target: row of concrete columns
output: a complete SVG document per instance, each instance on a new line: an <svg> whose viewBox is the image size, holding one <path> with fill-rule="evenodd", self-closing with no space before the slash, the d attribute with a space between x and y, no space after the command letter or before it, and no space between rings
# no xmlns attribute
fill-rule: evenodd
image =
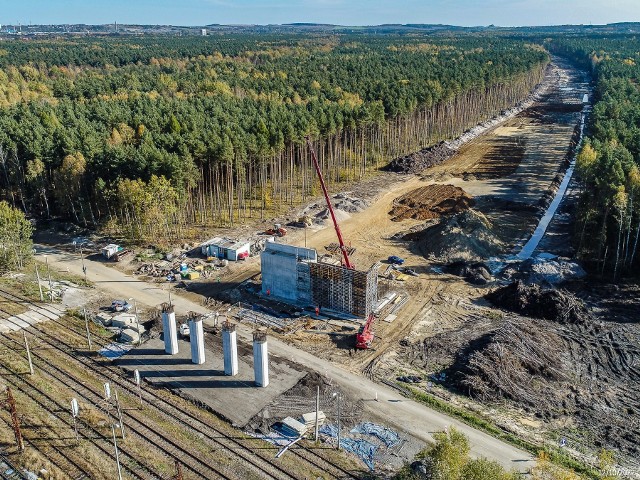
<svg viewBox="0 0 640 480"><path fill-rule="evenodd" d="M260 387L266 387L269 382L268 353L266 332L255 332L253 338L254 376L256 385ZM222 331L224 366L224 375L233 376L238 375L237 331L235 326L227 321L222 325ZM165 348L165 352L170 355L178 354L178 345L177 328L174 309L171 304L163 304L161 308ZM204 339L202 317L196 314L190 314L189 324L190 336L191 357L194 364L203 364L205 360Z"/></svg>

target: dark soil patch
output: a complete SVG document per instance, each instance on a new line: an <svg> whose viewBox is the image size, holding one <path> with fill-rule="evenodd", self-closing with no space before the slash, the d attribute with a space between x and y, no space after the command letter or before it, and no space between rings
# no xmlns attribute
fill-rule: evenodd
<svg viewBox="0 0 640 480"><path fill-rule="evenodd" d="M486 295L484 297L498 307L523 315L557 321L564 324L576 324L585 323L591 316L582 302L570 292L556 289L543 289L538 284L526 285L519 280L500 288Z"/></svg>
<svg viewBox="0 0 640 480"><path fill-rule="evenodd" d="M395 200L393 208L389 213L392 217L392 221L400 221L411 218L411 219L424 220L438 218L444 215L448 215L459 213L472 207L475 203L474 199L461 188L450 185L427 185L419 188L405 194Z"/></svg>
<svg viewBox="0 0 640 480"><path fill-rule="evenodd" d="M447 142L441 142L435 145L410 154L405 156L399 157L391 161L383 170L399 173L412 174L419 173L425 169L442 163L454 155L456 151L448 146Z"/></svg>

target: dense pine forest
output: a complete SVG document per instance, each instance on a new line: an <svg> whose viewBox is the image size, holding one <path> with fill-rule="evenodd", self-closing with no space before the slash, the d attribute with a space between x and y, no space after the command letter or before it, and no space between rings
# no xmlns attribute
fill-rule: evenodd
<svg viewBox="0 0 640 480"><path fill-rule="evenodd" d="M640 39L635 36L618 35L610 37L594 36L581 37L553 41L551 48L592 70L597 83L596 98L591 125L591 135L578 158L577 170L584 187L577 218L577 243L581 257L603 273L616 279L624 273L635 273L640 260L638 253L640 233Z"/></svg>
<svg viewBox="0 0 640 480"><path fill-rule="evenodd" d="M230 225L251 217L264 217L319 193L304 140L307 134L313 139L329 182L354 181L398 156L458 134L524 98L541 79L549 57L542 48L522 40L468 35L455 38L446 36L302 35L239 34L211 37L76 38L63 40L9 41L0 42L0 196L32 217L64 219L136 240L186 237L202 226Z"/></svg>

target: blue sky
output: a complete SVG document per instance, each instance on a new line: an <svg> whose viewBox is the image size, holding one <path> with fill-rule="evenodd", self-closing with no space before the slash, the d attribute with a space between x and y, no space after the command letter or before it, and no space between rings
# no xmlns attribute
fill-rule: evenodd
<svg viewBox="0 0 640 480"><path fill-rule="evenodd" d="M467 26L492 24L506 26L565 24L597 24L626 21L640 21L640 0L399 0L393 1L371 0L0 0L0 24L19 23L23 24L76 23L100 24L113 22L126 23L196 25L215 23L229 24L248 23L257 24L303 22L331 23L345 25L369 25L385 23L442 23Z"/></svg>

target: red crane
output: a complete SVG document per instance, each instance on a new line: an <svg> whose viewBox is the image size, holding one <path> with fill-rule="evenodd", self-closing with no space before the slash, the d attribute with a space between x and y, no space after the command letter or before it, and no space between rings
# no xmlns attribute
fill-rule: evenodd
<svg viewBox="0 0 640 480"><path fill-rule="evenodd" d="M320 181L324 196L331 216L338 239L340 248L344 261L344 266L349 269L355 269L355 266L350 261L347 248L344 243L341 231L332 206L330 199L316 155L315 151L308 136L306 137L307 143L310 150L315 169Z"/></svg>
<svg viewBox="0 0 640 480"><path fill-rule="evenodd" d="M362 325L356 335L356 345L355 345L357 349L369 349L371 345L374 338L374 334L372 330L372 326L375 319L373 312L368 318L364 325Z"/></svg>

